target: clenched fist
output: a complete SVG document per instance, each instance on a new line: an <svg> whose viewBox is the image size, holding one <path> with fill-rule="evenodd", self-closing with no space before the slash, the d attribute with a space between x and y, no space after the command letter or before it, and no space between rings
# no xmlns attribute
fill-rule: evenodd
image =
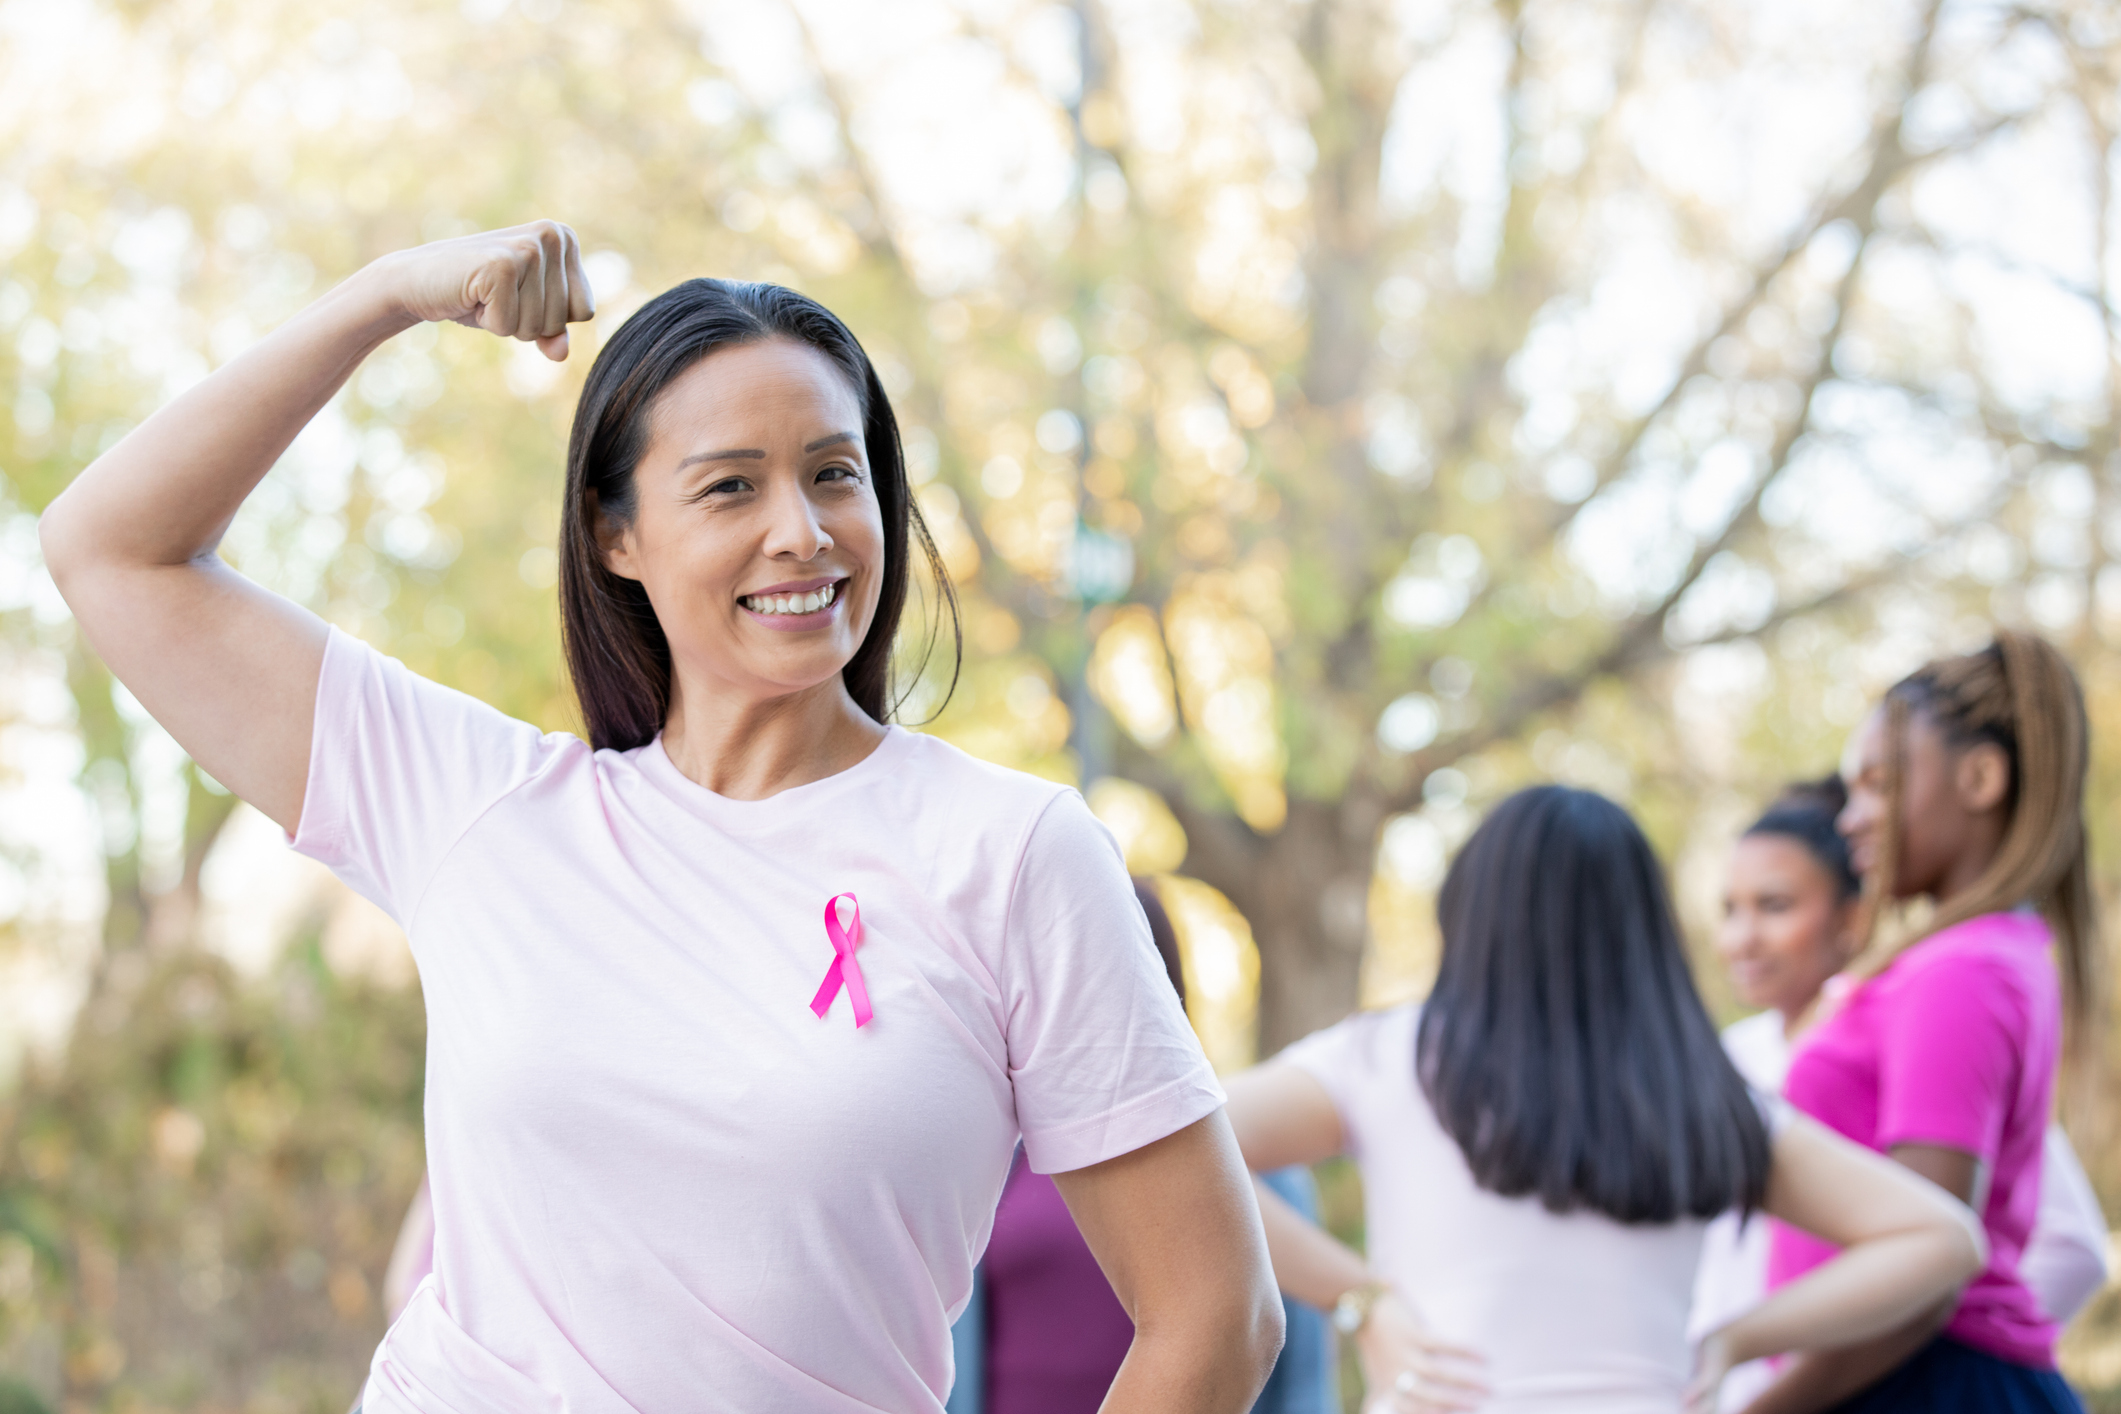
<svg viewBox="0 0 2121 1414"><path fill-rule="evenodd" d="M373 276L383 282L381 291L405 316L417 322L448 321L483 329L502 337L534 342L550 360L565 361L569 346L567 324L593 318L593 296L582 268L578 239L572 228L546 219L523 225L437 242L384 257L372 267Z"/></svg>

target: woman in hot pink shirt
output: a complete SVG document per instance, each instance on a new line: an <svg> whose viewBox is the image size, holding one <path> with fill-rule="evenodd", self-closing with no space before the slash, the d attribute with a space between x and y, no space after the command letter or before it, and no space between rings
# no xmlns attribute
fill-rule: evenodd
<svg viewBox="0 0 2121 1414"><path fill-rule="evenodd" d="M2034 636L2002 631L1984 651L1931 663L1896 685L1850 747L1850 800L1839 821L1875 894L1933 899L1937 910L1926 930L1879 965L1800 1046L1791 1063L1784 1096L1799 1109L1934 1180L1978 1210L1989 1238L1989 1261L1951 1308L1863 1348L1799 1358L1750 1408L1762 1414L1836 1407L1852 1411L2076 1411L2079 1402L2053 1368L2057 1324L2043 1311L2019 1268L2039 1205L2043 1139L2049 1124L2067 1011L2082 1028L2097 932L2088 883L2082 803L2088 748L2086 713L2074 674L2055 648ZM1832 1250L1794 1230L1777 1229L1770 1249L1770 1285L1785 1283L1825 1261ZM2052 947L2062 961L2063 987L2048 956Z"/></svg>
<svg viewBox="0 0 2121 1414"><path fill-rule="evenodd" d="M892 650L917 555L951 595L915 509L889 399L854 335L817 302L778 286L691 280L648 302L613 335L589 371L572 432L562 513L561 634L589 739L546 733L428 680L229 570L213 548L246 496L369 352L421 320L455 320L567 356L568 325L592 314L573 232L546 221L382 258L158 413L91 466L45 515L45 558L83 630L114 671L201 764L403 925L428 1007L427 1140L433 1167L434 1263L377 1349L363 1398L370 1414L699 1414L703 1411L938 1414L952 1381L949 1323L966 1301L1014 1148L1055 1181L1136 1324L1108 1410L1246 1410L1265 1377L1282 1329L1257 1215L1215 1082L1158 963L1116 846L1076 794L892 725Z"/></svg>

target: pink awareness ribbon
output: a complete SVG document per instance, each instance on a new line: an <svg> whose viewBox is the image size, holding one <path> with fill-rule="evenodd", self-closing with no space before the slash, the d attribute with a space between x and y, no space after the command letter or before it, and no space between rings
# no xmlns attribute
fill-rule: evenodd
<svg viewBox="0 0 2121 1414"><path fill-rule="evenodd" d="M811 1009L821 1019L826 1015L844 983L850 995L857 1029L872 1020L873 1013L863 973L855 956L856 949L864 939L858 901L853 893L842 893L827 901L824 914L826 929L835 951L835 955L811 1004ZM837 905L842 898L848 901L852 919L851 926L842 926Z"/></svg>

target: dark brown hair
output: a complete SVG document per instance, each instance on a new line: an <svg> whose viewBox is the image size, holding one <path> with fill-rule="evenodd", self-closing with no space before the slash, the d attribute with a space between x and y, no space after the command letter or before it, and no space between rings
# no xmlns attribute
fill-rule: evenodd
<svg viewBox="0 0 2121 1414"><path fill-rule="evenodd" d="M1504 1197L1534 1197L1550 1212L1597 1211L1624 1223L1663 1223L1761 1204L1772 1155L1765 1120L1699 999L1659 863L1640 829L1622 807L1589 791L1542 785L1509 797L1475 830L1448 870L1436 905L1443 943L1438 979L1420 1014L1412 1066L1440 1124L1456 1141L1478 1186Z"/></svg>
<svg viewBox="0 0 2121 1414"><path fill-rule="evenodd" d="M598 513L621 525L630 524L639 507L634 473L652 435L651 419L660 393L680 375L713 352L773 338L787 338L819 350L846 375L860 403L865 448L882 514L886 555L875 620L842 675L853 701L880 723L894 713L892 654L909 588L909 549L919 545L937 591L936 612L915 678L932 653L946 611L953 635L952 690L963 651L956 594L911 492L895 416L871 360L841 320L805 294L771 284L693 278L653 298L629 318L599 353L584 385L571 431L561 530L559 594L564 652L592 747L628 750L649 743L665 724L671 696L672 668L669 644L641 583L616 574L607 565L595 530Z"/></svg>
<svg viewBox="0 0 2121 1414"><path fill-rule="evenodd" d="M1152 882L1144 878L1137 877L1132 880L1135 894L1148 920L1152 941L1169 978L1183 1006L1187 995L1184 979L1182 953L1175 928Z"/></svg>
<svg viewBox="0 0 2121 1414"><path fill-rule="evenodd" d="M1839 831L1837 822L1848 801L1847 787L1838 774L1795 784L1788 787L1745 832L1746 837L1769 836L1790 839L1804 849L1823 871L1834 890L1837 907L1857 898L1863 891L1863 882L1855 871L1848 842Z"/></svg>
<svg viewBox="0 0 2121 1414"><path fill-rule="evenodd" d="M1992 644L1970 655L1934 660L1896 684L1887 695L1889 809L1870 891L1882 901L1890 896L1898 870L1907 725L1915 713L1932 723L1955 752L1986 742L2003 750L2010 774L2007 823L1994 860L1966 891L1938 905L1925 927L1892 951L1979 915L2035 905L2055 933L2074 1058L2082 1059L2097 1023L2101 949L2096 907L2091 888L2083 804L2089 757L2089 720L2076 674L2058 649L2037 635L1999 629Z"/></svg>

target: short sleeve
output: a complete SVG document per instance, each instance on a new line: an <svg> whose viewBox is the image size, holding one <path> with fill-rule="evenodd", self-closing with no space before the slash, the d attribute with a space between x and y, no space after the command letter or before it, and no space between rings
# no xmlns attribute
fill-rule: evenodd
<svg viewBox="0 0 2121 1414"><path fill-rule="evenodd" d="M1031 826L1018 864L1006 915L1002 971L1010 1074L1028 1162L1039 1174L1066 1171L1102 1162L1170 1135L1218 1109L1225 1099L1157 953L1116 844L1075 791L1058 794Z"/></svg>
<svg viewBox="0 0 2121 1414"><path fill-rule="evenodd" d="M1955 956L1939 959L1903 981L1881 1021L1877 1146L1884 1151L1901 1144L1925 1144L1959 1150L1994 1165L2018 1083L2026 1040L2022 1000L2013 976L1977 957Z"/></svg>
<svg viewBox="0 0 2121 1414"><path fill-rule="evenodd" d="M411 917L436 870L457 839L488 807L534 773L548 743L537 730L459 692L429 681L334 627L328 642L319 681L312 746L302 812L292 843L295 850L318 860L409 930Z"/></svg>
<svg viewBox="0 0 2121 1414"><path fill-rule="evenodd" d="M1357 1013L1291 1044L1277 1055L1277 1062L1295 1065L1317 1080L1327 1093L1339 1115L1348 1154L1359 1159L1364 1147L1364 1119L1372 1110L1364 1101L1388 1070L1401 1089L1414 1070L1413 1044L1419 1008L1409 1006L1382 1011Z"/></svg>

